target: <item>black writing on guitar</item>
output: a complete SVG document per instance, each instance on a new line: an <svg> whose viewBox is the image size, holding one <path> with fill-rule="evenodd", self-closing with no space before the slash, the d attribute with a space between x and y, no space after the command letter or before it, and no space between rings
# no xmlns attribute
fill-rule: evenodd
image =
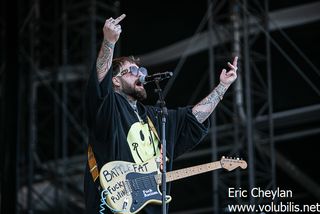
<svg viewBox="0 0 320 214"><path fill-rule="evenodd" d="M108 205L115 210L118 210L124 213L137 213L147 204L151 203L162 204L162 195L159 189L159 185L161 185L161 174L159 168L159 158L156 157L148 161L140 164L138 164L122 161L113 161L108 163L103 166L100 172L100 184L107 193L106 197ZM221 157L223 158L219 161L200 165L177 170L166 173L167 181L168 182L211 171L222 168L226 169L230 171L239 167L243 169L247 168L247 163L243 160ZM166 201L167 203L171 201L171 196L166 196Z"/></svg>

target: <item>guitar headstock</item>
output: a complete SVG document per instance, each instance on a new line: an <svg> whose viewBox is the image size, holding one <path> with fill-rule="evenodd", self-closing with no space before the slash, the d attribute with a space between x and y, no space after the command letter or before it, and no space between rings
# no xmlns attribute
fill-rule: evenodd
<svg viewBox="0 0 320 214"><path fill-rule="evenodd" d="M243 168L241 169L245 169L247 168L247 164L246 161L242 160L238 158L228 158L227 156L227 158L223 156L220 161L222 168L224 168L228 170L229 171L230 171L238 167Z"/></svg>

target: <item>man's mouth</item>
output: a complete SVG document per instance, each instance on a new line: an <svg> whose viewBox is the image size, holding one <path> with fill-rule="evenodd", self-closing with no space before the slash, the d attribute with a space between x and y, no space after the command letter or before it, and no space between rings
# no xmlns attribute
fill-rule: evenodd
<svg viewBox="0 0 320 214"><path fill-rule="evenodd" d="M139 87L143 87L143 85L139 80L139 78L135 83L135 85Z"/></svg>

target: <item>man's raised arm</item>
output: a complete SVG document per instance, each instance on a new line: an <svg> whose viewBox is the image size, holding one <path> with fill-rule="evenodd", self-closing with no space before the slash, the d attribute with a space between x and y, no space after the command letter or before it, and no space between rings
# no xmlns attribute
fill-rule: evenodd
<svg viewBox="0 0 320 214"><path fill-rule="evenodd" d="M237 76L236 69L237 71L237 63L238 57L235 57L233 63L228 62L228 65L230 69L227 73L226 69L223 69L220 76L220 82L218 86L206 97L197 104L192 108L192 112L196 118L200 123L203 123L210 115L214 110L221 99L222 100L223 96L231 84L236 80Z"/></svg>
<svg viewBox="0 0 320 214"><path fill-rule="evenodd" d="M118 23L125 18L126 14L122 14L122 15L115 19L111 18L107 19L104 25L103 29L103 33L104 37L99 53L96 63L96 66L97 74L99 82L103 80L111 66L113 57L114 48L115 44L119 38L121 31L121 27Z"/></svg>

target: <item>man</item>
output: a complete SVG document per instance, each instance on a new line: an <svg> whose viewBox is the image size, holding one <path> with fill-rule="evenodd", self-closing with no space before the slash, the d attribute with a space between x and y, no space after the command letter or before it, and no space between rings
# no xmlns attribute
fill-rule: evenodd
<svg viewBox="0 0 320 214"><path fill-rule="evenodd" d="M87 122L89 130L89 160L87 166L85 178L85 187L86 213L98 213L100 209L99 179L97 179L98 171L105 163L116 160L140 163L147 161L152 158L160 155L161 146L159 137L161 122L159 121L158 108L144 105L140 103L147 95L143 85L139 80L140 75L147 75L145 68L138 66L138 62L134 58L126 57L117 58L113 60L113 53L114 47L120 35L121 31L120 21L125 18L124 14L116 19L111 18L107 19L103 28L104 39L96 62L96 67L89 78L87 94ZM220 84L205 98L193 107L186 107L168 111L166 132L167 134L167 156L169 160L167 167L169 172L172 168L172 162L175 158L196 146L206 134L209 126L206 120L213 111L221 99L228 88L236 80L237 60L236 56L232 64L228 63L230 70L223 69L220 76ZM161 213L161 206L157 205L147 205L142 212L147 213ZM92 156L96 157L93 162Z"/></svg>

